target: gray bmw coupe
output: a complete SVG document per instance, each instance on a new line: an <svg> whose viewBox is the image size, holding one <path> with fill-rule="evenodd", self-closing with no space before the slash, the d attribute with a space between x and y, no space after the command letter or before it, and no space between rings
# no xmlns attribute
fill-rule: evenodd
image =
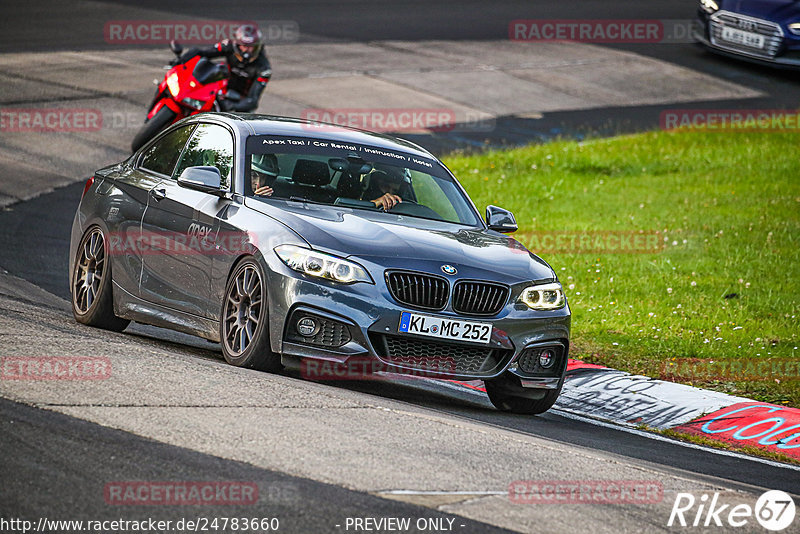
<svg viewBox="0 0 800 534"><path fill-rule="evenodd" d="M413 143L384 135L287 118L215 113L192 116L172 125L122 163L98 170L87 182L72 228L70 274L73 313L78 322L121 332L131 320L186 332L220 343L227 363L266 370L299 369L312 379L324 367L348 370L350 379L367 370L461 380L484 380L491 402L501 410L533 415L551 408L562 388L569 347L570 311L554 270L507 234L518 228L511 212L489 205L484 221L455 177L437 158Z"/></svg>

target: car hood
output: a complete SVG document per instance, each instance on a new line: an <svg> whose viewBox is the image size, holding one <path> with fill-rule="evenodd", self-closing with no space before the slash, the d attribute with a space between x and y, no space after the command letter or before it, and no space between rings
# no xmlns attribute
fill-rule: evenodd
<svg viewBox="0 0 800 534"><path fill-rule="evenodd" d="M247 206L283 222L310 244L312 248L344 257L355 256L385 268L419 269L439 272L443 264L455 265L459 272L459 277L470 277L500 279L506 283L549 280L555 279L554 272L546 262L531 253L521 244L512 238L493 231L448 223L379 212L292 202L271 202L247 198Z"/></svg>
<svg viewBox="0 0 800 534"><path fill-rule="evenodd" d="M726 0L720 3L720 9L734 12L759 18L765 18L775 21L786 21L790 18L796 18L800 13L800 2L795 1L777 0Z"/></svg>

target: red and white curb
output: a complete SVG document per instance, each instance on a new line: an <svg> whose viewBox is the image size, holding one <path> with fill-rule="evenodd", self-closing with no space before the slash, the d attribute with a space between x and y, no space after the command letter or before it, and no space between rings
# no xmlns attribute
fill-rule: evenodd
<svg viewBox="0 0 800 534"><path fill-rule="evenodd" d="M554 408L571 414L630 427L642 425L657 429L671 429L739 447L749 446L783 454L800 460L800 409L767 403L624 372L570 359L563 390ZM453 382L470 390L485 391L482 382Z"/></svg>
<svg viewBox="0 0 800 534"><path fill-rule="evenodd" d="M738 446L747 445L785 454L800 460L800 409L752 401L733 404L689 422L672 427L676 430L697 435Z"/></svg>

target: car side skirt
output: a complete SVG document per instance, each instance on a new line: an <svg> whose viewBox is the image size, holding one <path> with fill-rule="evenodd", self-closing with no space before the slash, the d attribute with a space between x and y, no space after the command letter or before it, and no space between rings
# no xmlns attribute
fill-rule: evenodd
<svg viewBox="0 0 800 534"><path fill-rule="evenodd" d="M194 335L216 342L220 342L218 322L191 314L174 310L148 302L131 294L114 281L113 288L114 313L119 317L140 323L154 326L167 328Z"/></svg>

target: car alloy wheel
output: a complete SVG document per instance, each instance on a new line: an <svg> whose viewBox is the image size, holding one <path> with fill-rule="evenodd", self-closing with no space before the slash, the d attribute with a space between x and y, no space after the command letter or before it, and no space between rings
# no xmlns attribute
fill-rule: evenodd
<svg viewBox="0 0 800 534"><path fill-rule="evenodd" d="M231 353L236 356L241 355L250 345L254 338L261 319L262 297L262 291L263 285L260 274L253 265L246 265L237 274L228 292L226 299L224 322L225 342Z"/></svg>
<svg viewBox="0 0 800 534"><path fill-rule="evenodd" d="M83 240L79 254L74 281L73 291L75 307L79 313L84 314L88 313L98 296L105 271L105 251L103 235L99 228L94 228Z"/></svg>
<svg viewBox="0 0 800 534"><path fill-rule="evenodd" d="M111 267L106 251L104 234L100 228L95 226L89 229L83 237L77 250L73 272L73 278L71 286L73 315L79 323L115 331L123 331L131 321L114 316L112 280Z"/></svg>
<svg viewBox="0 0 800 534"><path fill-rule="evenodd" d="M253 368L276 372L281 369L280 356L271 351L268 332L267 295L264 276L261 268L254 258L247 258L238 264L227 284L221 314L220 335L223 354L227 362L235 366Z"/></svg>

